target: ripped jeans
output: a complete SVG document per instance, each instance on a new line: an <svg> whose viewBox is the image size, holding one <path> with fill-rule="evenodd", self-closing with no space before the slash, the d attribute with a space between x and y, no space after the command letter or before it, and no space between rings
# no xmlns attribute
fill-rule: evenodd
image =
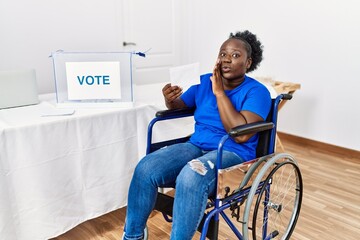
<svg viewBox="0 0 360 240"><path fill-rule="evenodd" d="M125 234L124 239L142 239L145 226L148 218L154 207L158 191L158 187L171 187L175 186L176 189L173 210L173 219L171 235L170 239L191 240L201 220L206 207L208 196L214 196L216 187L215 172L215 166L217 155L217 150L211 151L204 151L191 143L187 142L173 145L154 152L144 157L138 164L136 168L129 188L127 212L125 227ZM234 153L224 150L222 164L223 168L242 163L243 159Z"/></svg>

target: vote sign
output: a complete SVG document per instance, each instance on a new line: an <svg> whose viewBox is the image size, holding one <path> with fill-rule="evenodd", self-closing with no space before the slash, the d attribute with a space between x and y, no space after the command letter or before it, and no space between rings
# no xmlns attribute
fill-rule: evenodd
<svg viewBox="0 0 360 240"><path fill-rule="evenodd" d="M100 99L98 100L109 99L121 99L121 95L120 62L66 62L65 65L66 69L66 73L68 93L68 100L93 100Z"/></svg>

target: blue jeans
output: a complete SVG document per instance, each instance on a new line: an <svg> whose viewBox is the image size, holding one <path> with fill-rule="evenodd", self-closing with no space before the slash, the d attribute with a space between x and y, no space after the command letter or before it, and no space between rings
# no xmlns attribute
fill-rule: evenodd
<svg viewBox="0 0 360 240"><path fill-rule="evenodd" d="M215 195L216 183L216 174L214 166L216 162L217 155L217 151L205 151L188 142L173 145L163 148L145 156L138 164L136 168L129 188L127 212L125 227L125 234L124 239L142 239L145 226L148 218L154 207L157 196L158 187L168 187L175 186L176 189L173 210L173 219L171 235L170 239L191 240L201 220L206 207L208 196ZM223 168L229 167L236 164L242 163L243 159L234 153L227 151L223 151Z"/></svg>

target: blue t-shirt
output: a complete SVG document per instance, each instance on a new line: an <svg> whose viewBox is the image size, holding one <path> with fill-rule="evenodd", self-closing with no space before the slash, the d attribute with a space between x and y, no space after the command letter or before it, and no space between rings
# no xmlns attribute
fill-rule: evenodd
<svg viewBox="0 0 360 240"><path fill-rule="evenodd" d="M217 149L220 139L227 133L222 123L218 109L215 95L213 94L212 85L210 78L213 75L211 73L200 76L200 84L194 85L181 95L181 98L188 107L197 107L194 114L195 124L195 130L189 141L204 150L213 150ZM247 76L246 75L244 80L239 86L232 90L226 90L225 92L235 108L239 112L243 110L250 111L266 119L271 107L271 99L270 94L266 87L254 79ZM242 144L236 143L233 139L229 139L224 145L224 149L236 153L246 161L256 158L256 148L258 140L258 133Z"/></svg>

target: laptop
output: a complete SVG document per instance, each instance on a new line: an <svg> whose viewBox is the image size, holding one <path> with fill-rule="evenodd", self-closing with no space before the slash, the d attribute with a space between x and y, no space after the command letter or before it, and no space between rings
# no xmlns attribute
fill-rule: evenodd
<svg viewBox="0 0 360 240"><path fill-rule="evenodd" d="M39 103L38 92L36 78L36 73L34 69L28 70L6 71L0 71L0 109L16 107L31 105Z"/></svg>

